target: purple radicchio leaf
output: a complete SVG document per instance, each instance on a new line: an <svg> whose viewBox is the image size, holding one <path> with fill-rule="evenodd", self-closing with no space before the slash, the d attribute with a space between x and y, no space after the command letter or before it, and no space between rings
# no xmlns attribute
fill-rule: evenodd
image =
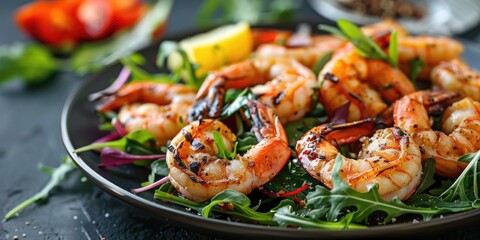
<svg viewBox="0 0 480 240"><path fill-rule="evenodd" d="M130 191L136 194L142 192L147 191L156 187L157 187L170 180L169 177L170 176L167 176L151 184L144 187L133 189Z"/></svg>
<svg viewBox="0 0 480 240"><path fill-rule="evenodd" d="M128 68L124 67L117 78L110 86L103 90L90 94L88 98L91 101L95 101L105 96L109 96L115 94L128 80L131 72Z"/></svg>
<svg viewBox="0 0 480 240"><path fill-rule="evenodd" d="M161 158L165 158L166 154L144 155L135 155L124 152L117 149L109 148L103 148L100 155L101 163L98 167L105 167L105 168L123 165L129 164L135 161L142 160L156 160Z"/></svg>
<svg viewBox="0 0 480 240"><path fill-rule="evenodd" d="M350 102L348 100L348 102L341 106L336 109L330 117L330 119L329 123L330 123L333 125L346 123L348 118Z"/></svg>

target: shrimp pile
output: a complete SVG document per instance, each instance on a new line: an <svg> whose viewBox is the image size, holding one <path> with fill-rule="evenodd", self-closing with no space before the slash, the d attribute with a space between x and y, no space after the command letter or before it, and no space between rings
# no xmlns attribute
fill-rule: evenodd
<svg viewBox="0 0 480 240"><path fill-rule="evenodd" d="M378 194L387 201L397 198L405 202L417 189L423 177L423 165L428 158L435 159L436 175L445 178L457 178L468 164L457 160L462 156L480 150L480 73L461 59L464 49L460 42L448 37L424 36L411 36L405 28L393 20L388 19L379 23L362 27L358 32L367 36L387 55L395 56L390 50L392 31L397 31L397 61L393 62L383 57L374 57L358 50L354 43L329 34L317 35L270 30L254 31L254 50L247 59L210 71L197 91L184 85L147 82L137 82L126 85L114 94L103 98L97 104L97 112L118 111L118 118L128 132L141 129L150 131L157 138L158 146L167 146L166 161L169 170L168 179L179 194L193 201L203 202L228 189L247 194L267 184L291 161L296 160L315 181L329 189L333 189L332 173L337 156L342 158L339 175L345 183L358 192L367 192L373 184L378 185ZM232 92L236 94L246 89L253 93L232 113L225 110L231 103L227 96ZM236 149L243 133L254 134L258 142L240 153ZM417 76L427 88L419 89L411 71L415 61L424 63ZM287 127L301 125L306 118L318 120L315 124L309 123L304 129L289 136ZM331 57L319 72L312 69L330 51ZM228 156L220 154L223 150L232 153ZM275 36L283 38L283 43L275 40ZM442 127L434 127L434 119ZM348 149L349 156L341 155ZM318 107L323 111L311 111Z"/></svg>
<svg viewBox="0 0 480 240"><path fill-rule="evenodd" d="M156 137L158 146L163 146L177 134L183 126L182 125L183 119L187 119L187 114L193 104L196 91L193 89L184 85L177 85L161 83L147 82L135 82L124 86L117 92L113 95L101 99L97 105L97 111L102 112L106 112L118 109L118 120L123 124L126 131L129 132L137 130L148 130Z"/></svg>
<svg viewBox="0 0 480 240"><path fill-rule="evenodd" d="M312 99L316 85L315 77L311 70L293 59L287 58L267 58L259 57L234 64L218 71L209 74L196 95L196 103L189 115L189 121L197 120L205 117L212 118L216 118L220 116L226 89L241 89L247 87L251 87L251 91L258 96L259 100L274 110L274 113L278 115L282 123L290 122L302 118L310 109L312 104Z"/></svg>
<svg viewBox="0 0 480 240"><path fill-rule="evenodd" d="M167 161L170 171L169 175L172 185L181 193L188 198L195 201L204 201L227 189L232 189L247 194L269 181L283 168L290 158L290 151L287 138L283 128L277 116L269 109L261 103L256 101L248 101L248 107L250 111L253 128L259 142L242 156L238 155L233 159L226 159L216 156L219 150L214 143L213 131L217 131L221 136L228 150L232 151L236 137L228 127L220 121L211 119L193 122L184 128L172 141L167 153Z"/></svg>

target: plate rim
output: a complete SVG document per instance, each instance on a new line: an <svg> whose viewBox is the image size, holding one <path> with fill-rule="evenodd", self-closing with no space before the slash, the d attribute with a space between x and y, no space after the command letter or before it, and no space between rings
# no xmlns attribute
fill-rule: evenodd
<svg viewBox="0 0 480 240"><path fill-rule="evenodd" d="M68 154L86 177L101 189L120 200L151 214L155 218L189 230L210 235L217 235L227 233L236 234L228 237L238 238L247 236L257 238L273 237L277 238L307 238L326 239L330 238L351 239L378 237L395 234L395 236L415 236L426 235L454 230L459 230L458 226L470 226L480 219L480 209L476 209L426 221L420 221L416 223L394 224L375 226L371 226L365 229L343 230L338 230L286 228L274 226L228 221L200 216L190 212L168 207L156 202L154 198L147 200L115 184L102 176L92 168L75 152L67 126L70 119L71 106L87 87L95 81L99 81L98 77L105 72L111 71L121 65L116 62L87 78L75 88L70 93L62 109L61 120L61 136L63 144ZM463 43L480 50L479 46L475 45L473 41L460 38ZM161 40L176 39L176 36L185 36L185 31L182 33L165 37ZM157 42L137 51L137 53L159 43ZM181 218L188 218L187 223ZM441 230L437 229L438 226L443 226ZM196 224L198 220L203 224ZM202 28L195 31L202 31Z"/></svg>

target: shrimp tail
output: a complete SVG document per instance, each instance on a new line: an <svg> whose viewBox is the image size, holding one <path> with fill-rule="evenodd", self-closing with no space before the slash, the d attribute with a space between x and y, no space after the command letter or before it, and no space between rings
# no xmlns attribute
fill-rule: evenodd
<svg viewBox="0 0 480 240"><path fill-rule="evenodd" d="M196 102L190 111L188 115L188 121L191 122L205 118L203 117L210 118L217 118L221 115L221 111L223 107L224 103L224 98L226 89L225 86L225 81L216 81L210 86L209 91L205 93L207 96L198 98L199 95L197 95L197 100Z"/></svg>
<svg viewBox="0 0 480 240"><path fill-rule="evenodd" d="M325 125L325 128L320 132L320 136L329 142L335 142L340 145L343 145L355 142L362 137L373 134L376 124L375 120L372 118L368 118L366 119L352 122L341 124L330 125L330 124Z"/></svg>
<svg viewBox="0 0 480 240"><path fill-rule="evenodd" d="M279 139L284 139L286 144L288 138L287 137L283 127L280 122L277 116L273 115L272 111L259 101L255 100L248 100L247 104L252 120L253 125L252 130L256 137L259 142L265 138L272 137L279 137Z"/></svg>

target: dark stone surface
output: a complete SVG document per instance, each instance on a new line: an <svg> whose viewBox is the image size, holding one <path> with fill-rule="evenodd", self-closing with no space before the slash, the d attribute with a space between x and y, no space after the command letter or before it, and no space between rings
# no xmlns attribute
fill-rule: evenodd
<svg viewBox="0 0 480 240"><path fill-rule="evenodd" d="M5 215L11 208L40 190L48 180L49 176L40 172L36 166L41 163L50 166L57 166L66 153L60 138L60 117L63 105L70 92L82 82L82 78L64 73L39 88L29 89L16 82L0 88L0 171L0 190L1 216ZM16 236L20 239L186 239L211 239L210 237L191 232L158 220L112 197L87 181L82 181L82 177L78 171L73 173L61 187L54 190L53 195L46 204L30 206L13 219L0 223L0 238L12 239ZM7 44L17 41L27 41L24 35L18 31L12 20L13 11L28 0L1 0L0 5L0 44ZM167 34L173 34L195 28L194 18L201 1L176 1L169 23ZM462 229L445 236L438 236L438 239L478 239L480 235L476 228ZM307 19L315 19L319 17L307 4L303 4L299 15ZM479 35L470 33L469 37L474 39Z"/></svg>

